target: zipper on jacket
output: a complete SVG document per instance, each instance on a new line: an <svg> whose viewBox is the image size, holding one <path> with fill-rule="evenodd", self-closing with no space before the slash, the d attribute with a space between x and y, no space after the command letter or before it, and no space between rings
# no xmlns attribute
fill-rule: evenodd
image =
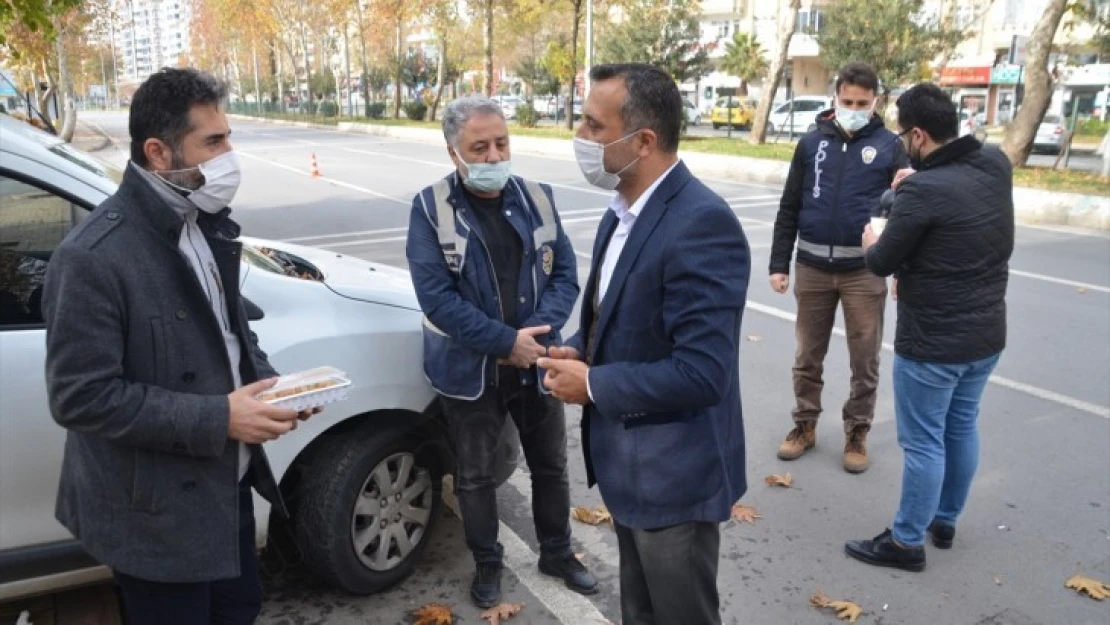
<svg viewBox="0 0 1110 625"><path fill-rule="evenodd" d="M491 255L485 241L478 231L471 227L466 220L462 210L457 210L456 213L460 221L467 227L468 231L474 235L482 245L489 265L497 297L497 307L498 315L503 323L505 322L502 304L502 295L500 291L495 268ZM494 373L495 386L499 386L499 368L495 362Z"/></svg>
<svg viewBox="0 0 1110 625"><path fill-rule="evenodd" d="M835 198L833 210L833 219L831 223L838 231L838 236L840 232L838 220L840 204L842 192L842 186L843 174L845 165L848 143L846 140L842 145L842 157L839 165L837 182L836 184L837 194ZM835 245L830 242L828 253L828 261L830 265L834 262L834 251Z"/></svg>

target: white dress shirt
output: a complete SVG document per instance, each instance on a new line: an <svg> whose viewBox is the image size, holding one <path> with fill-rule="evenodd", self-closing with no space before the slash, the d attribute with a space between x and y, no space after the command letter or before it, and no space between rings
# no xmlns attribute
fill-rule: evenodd
<svg viewBox="0 0 1110 625"><path fill-rule="evenodd" d="M619 221L606 246L601 264L597 288L598 315L607 292L616 266L623 251L626 242L636 220L660 184L672 171L678 165L678 161L652 183L630 207L626 199L618 193L614 196L608 208L613 211ZM588 394L592 403L593 397L589 382L588 370L586 380ZM588 349L588 345L583 346Z"/></svg>

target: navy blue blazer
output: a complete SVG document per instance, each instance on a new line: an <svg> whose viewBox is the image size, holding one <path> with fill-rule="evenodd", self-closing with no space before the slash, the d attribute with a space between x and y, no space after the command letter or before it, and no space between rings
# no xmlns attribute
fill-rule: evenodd
<svg viewBox="0 0 1110 625"><path fill-rule="evenodd" d="M680 162L663 180L640 213L625 244L600 309L597 328L590 346L585 345L586 333L594 320L594 298L604 253L618 220L610 210L602 219L593 248L592 267L584 296L579 333L566 341L583 355L593 353L589 377L593 400L583 411L582 438L589 485L598 484L605 503L618 523L636 529L653 529L691 521L723 522L746 489L745 451L738 362L741 325L750 271L749 246L737 218L722 198L704 185Z"/></svg>

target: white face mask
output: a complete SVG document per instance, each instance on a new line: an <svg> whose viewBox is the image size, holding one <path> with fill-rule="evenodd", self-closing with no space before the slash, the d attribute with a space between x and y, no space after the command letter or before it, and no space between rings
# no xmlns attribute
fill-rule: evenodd
<svg viewBox="0 0 1110 625"><path fill-rule="evenodd" d="M235 197L241 181L241 171L239 161L235 151L229 151L193 168L163 172L156 172L168 185L185 193L187 197L198 209L207 213L215 214L228 206ZM194 190L183 187L168 181L160 174L184 172L198 170L204 178L203 184Z"/></svg>
<svg viewBox="0 0 1110 625"><path fill-rule="evenodd" d="M866 126L869 122L873 113L873 109L863 110L854 110L837 106L836 109L836 121L846 132L857 132Z"/></svg>
<svg viewBox="0 0 1110 625"><path fill-rule="evenodd" d="M608 144L602 144L598 142L575 137L573 142L576 160L587 182L597 187L611 191L617 188L621 180L619 176L639 161L639 156L616 173L606 171L604 163L604 152L607 147L627 140L641 132L638 130Z"/></svg>

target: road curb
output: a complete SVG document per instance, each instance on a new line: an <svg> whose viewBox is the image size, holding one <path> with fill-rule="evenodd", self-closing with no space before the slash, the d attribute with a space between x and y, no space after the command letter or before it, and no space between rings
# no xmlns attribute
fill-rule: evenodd
<svg viewBox="0 0 1110 625"><path fill-rule="evenodd" d="M1020 223L1034 225L1067 226L1110 233L1110 197L1087 195L1021 187L1014 187L1015 220ZM785 183L789 170L788 162L737 156L720 155L695 152L681 152L682 158L692 172L701 177L764 185L781 185ZM302 128L324 129L339 132L385 137L431 144L443 144L443 136L438 130L347 122L342 122L335 126L305 122L265 119L247 116L231 115L234 119L249 120ZM574 160L567 140L522 136L513 138L513 149L521 152Z"/></svg>

